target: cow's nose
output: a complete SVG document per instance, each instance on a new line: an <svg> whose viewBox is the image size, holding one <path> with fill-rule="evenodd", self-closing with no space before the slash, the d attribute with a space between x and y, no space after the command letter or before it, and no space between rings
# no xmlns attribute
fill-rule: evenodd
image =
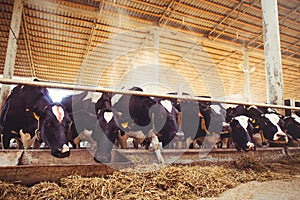
<svg viewBox="0 0 300 200"><path fill-rule="evenodd" d="M52 149L51 152L52 155L58 158L64 158L70 156L70 150L69 148L65 143L62 148Z"/></svg>
<svg viewBox="0 0 300 200"><path fill-rule="evenodd" d="M111 160L111 156L106 154L96 154L94 155L94 159L96 162L103 163L109 163Z"/></svg>
<svg viewBox="0 0 300 200"><path fill-rule="evenodd" d="M251 142L249 141L246 146L247 146L248 150L251 151L255 151L256 150L256 146Z"/></svg>
<svg viewBox="0 0 300 200"><path fill-rule="evenodd" d="M70 151L69 147L67 146L69 145L64 144L62 148L58 150L62 152L60 153L65 153Z"/></svg>
<svg viewBox="0 0 300 200"><path fill-rule="evenodd" d="M279 132L275 134L273 138L274 141L286 141L286 144L288 142L288 138L286 134L282 132Z"/></svg>

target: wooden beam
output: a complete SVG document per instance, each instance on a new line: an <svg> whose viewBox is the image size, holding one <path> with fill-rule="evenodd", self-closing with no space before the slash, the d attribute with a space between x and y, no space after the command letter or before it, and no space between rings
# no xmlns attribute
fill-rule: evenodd
<svg viewBox="0 0 300 200"><path fill-rule="evenodd" d="M14 71L15 62L17 50L17 42L18 42L21 23L23 6L22 0L15 0L14 3L12 17L10 27L8 42L5 60L3 75L3 78L8 78L8 79L13 77ZM6 85L2 85L0 96L1 104L1 109L5 100L9 94L10 92L10 86Z"/></svg>

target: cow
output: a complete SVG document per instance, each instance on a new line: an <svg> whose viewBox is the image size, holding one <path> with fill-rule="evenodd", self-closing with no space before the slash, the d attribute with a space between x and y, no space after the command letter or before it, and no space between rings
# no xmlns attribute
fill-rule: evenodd
<svg viewBox="0 0 300 200"><path fill-rule="evenodd" d="M284 117L285 127L286 133L288 134L289 138L290 139L288 144L291 146L297 145L300 142L298 142L300 139L300 112L298 117L297 113L294 113L290 116L288 116Z"/></svg>
<svg viewBox="0 0 300 200"><path fill-rule="evenodd" d="M61 102L66 108L70 115L73 122L71 129L73 141L76 149L80 147L79 142L83 139L87 139L90 144L91 150L95 151L94 156L94 161L101 163L107 163L111 161L111 152L114 144L118 135L118 131L119 129L114 119L114 115L112 111L111 100L113 93L103 92L97 102L93 102L91 98L87 98L88 92L85 91L78 94L70 95L63 98Z"/></svg>
<svg viewBox="0 0 300 200"><path fill-rule="evenodd" d="M69 95L63 98L62 97L61 103L65 108L69 115L72 121L72 123L70 133L70 141L73 147L76 148L80 148L80 142L85 138L91 138L89 133L92 133L93 131L96 127L97 122L97 118L96 114L98 111L94 102L92 102L91 98L86 98L89 92L85 91L78 94ZM91 143L92 143L92 139L86 139Z"/></svg>
<svg viewBox="0 0 300 200"><path fill-rule="evenodd" d="M238 151L242 150L246 152L250 150L256 151L256 147L252 140L253 127L251 123L251 118L246 115L246 111L243 106L238 105L237 107L230 107L226 109L226 123L229 123L230 127L228 130L229 131L231 135L232 141L233 142L235 147Z"/></svg>
<svg viewBox="0 0 300 200"><path fill-rule="evenodd" d="M184 134L184 141L193 141L190 143L186 142L188 148L196 148L197 145L204 148L210 148L214 147L218 140L220 136L220 132L222 131L223 123L225 120L225 110L220 104L214 103L213 104L208 101L184 100L179 100L176 106L180 111L180 120L179 125L181 129Z"/></svg>
<svg viewBox="0 0 300 200"><path fill-rule="evenodd" d="M97 143L97 147L94 156L94 160L97 162L103 163L107 163L111 161L111 157L112 157L111 153L113 146L117 140L118 136L120 133L120 129L116 121L115 114L112 109L111 98L112 100L112 93L107 92L103 92L102 96L101 97L96 103L96 109L98 109L97 118L97 126L95 131L93 132L92 137L96 142Z"/></svg>
<svg viewBox="0 0 300 200"><path fill-rule="evenodd" d="M246 112L248 117L254 119L257 124L258 128L262 131L264 139L268 141L276 142L280 141L286 144L288 143L289 139L288 135L285 131L285 126L284 117L280 114L275 111L275 110L268 108L264 107L250 106L249 107L245 107Z"/></svg>
<svg viewBox="0 0 300 200"><path fill-rule="evenodd" d="M23 85L21 84L15 87L7 98L2 108L0 123L3 136L3 148L9 148L10 140L16 136L20 138L20 134L25 133L23 132L30 134L31 138L35 136L35 133L40 133L36 136L44 142L51 150L51 154L56 157L61 158L69 156L70 152L68 145L67 132L71 122L69 115L61 104L57 102L53 103L47 89L43 87Z"/></svg>
<svg viewBox="0 0 300 200"><path fill-rule="evenodd" d="M113 110L115 114L115 118L118 125L121 130L122 136L125 132L134 131L142 131L146 137L148 141L152 141L153 147L158 157L159 162L164 163L163 159L160 153L160 147L158 143L153 143L158 141L162 142L162 146L166 148L169 147L172 141L178 133L177 115L178 113L176 109L168 99L160 98L152 98L148 96L128 95L124 94L120 98L113 106ZM143 90L138 87L134 87L129 90L142 92Z"/></svg>

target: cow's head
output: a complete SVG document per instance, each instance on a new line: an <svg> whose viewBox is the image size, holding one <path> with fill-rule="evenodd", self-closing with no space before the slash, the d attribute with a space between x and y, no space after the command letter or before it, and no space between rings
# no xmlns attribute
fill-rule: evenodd
<svg viewBox="0 0 300 200"><path fill-rule="evenodd" d="M97 145L96 151L94 156L94 160L97 162L103 163L107 163L111 161L111 153L113 146L114 143L117 138L119 129L116 122L115 123L114 115L110 108L106 108L108 109L102 109L98 115L98 122L96 130L92 133L92 138L96 141Z"/></svg>
<svg viewBox="0 0 300 200"><path fill-rule="evenodd" d="M103 92L101 96L98 100L95 105L95 108L96 114L99 114L100 110L103 109L111 109L112 105L111 102L113 94L108 92Z"/></svg>
<svg viewBox="0 0 300 200"><path fill-rule="evenodd" d="M70 151L68 145L67 132L70 126L71 122L71 120L68 114L64 109L61 104L56 103L52 103L45 107L41 113L40 118L40 125L41 137L42 139L51 150L51 154L56 157L62 158L70 155Z"/></svg>
<svg viewBox="0 0 300 200"><path fill-rule="evenodd" d="M40 115L40 114L46 106L54 102L52 100L47 89L43 87L31 86L24 85L26 86L21 86L22 90L22 96L20 97L24 102L25 109L36 113Z"/></svg>
<svg viewBox="0 0 300 200"><path fill-rule="evenodd" d="M181 131L179 131L178 120L178 110L173 106L172 102L168 99L156 99L157 103L152 108L151 106L150 113L154 113L154 118L152 118L154 125L155 130L161 134L160 140L162 141L163 146L165 146L169 144L173 139L178 140L182 140L185 134Z"/></svg>
<svg viewBox="0 0 300 200"><path fill-rule="evenodd" d="M268 140L279 141L283 141L286 143L288 143L288 138L287 134L283 131L283 127L285 126L285 122L281 119L280 115L279 115L275 113L265 113L267 114L263 114L261 120L260 118L261 123L260 124L265 136Z"/></svg>
<svg viewBox="0 0 300 200"><path fill-rule="evenodd" d="M248 117L243 115L239 116L234 117L230 123L231 131L232 138L237 150L241 150L241 149L245 151L254 150L256 150L256 148L251 139L250 134L251 136L252 127Z"/></svg>

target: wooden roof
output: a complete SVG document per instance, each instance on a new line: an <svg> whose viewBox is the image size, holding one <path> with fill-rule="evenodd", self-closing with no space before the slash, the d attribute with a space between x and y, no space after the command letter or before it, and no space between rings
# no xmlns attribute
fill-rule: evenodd
<svg viewBox="0 0 300 200"><path fill-rule="evenodd" d="M21 29L18 41L18 48L14 75L18 77L36 77L46 81L63 83L105 87L118 89L135 85L143 87L150 91L166 93L181 90L198 96L207 95L218 97L233 95L244 95L244 54L246 49L249 56L250 83L252 102L266 102L266 81L263 46L262 13L260 0L213 0L209 1L191 0L68 0L64 1L54 0L23 0L24 4ZM284 85L284 98L300 100L300 0L278 0L283 75ZM0 0L1 11L0 22L1 56L0 63L0 72L3 73L9 30L13 7L13 0Z"/></svg>

